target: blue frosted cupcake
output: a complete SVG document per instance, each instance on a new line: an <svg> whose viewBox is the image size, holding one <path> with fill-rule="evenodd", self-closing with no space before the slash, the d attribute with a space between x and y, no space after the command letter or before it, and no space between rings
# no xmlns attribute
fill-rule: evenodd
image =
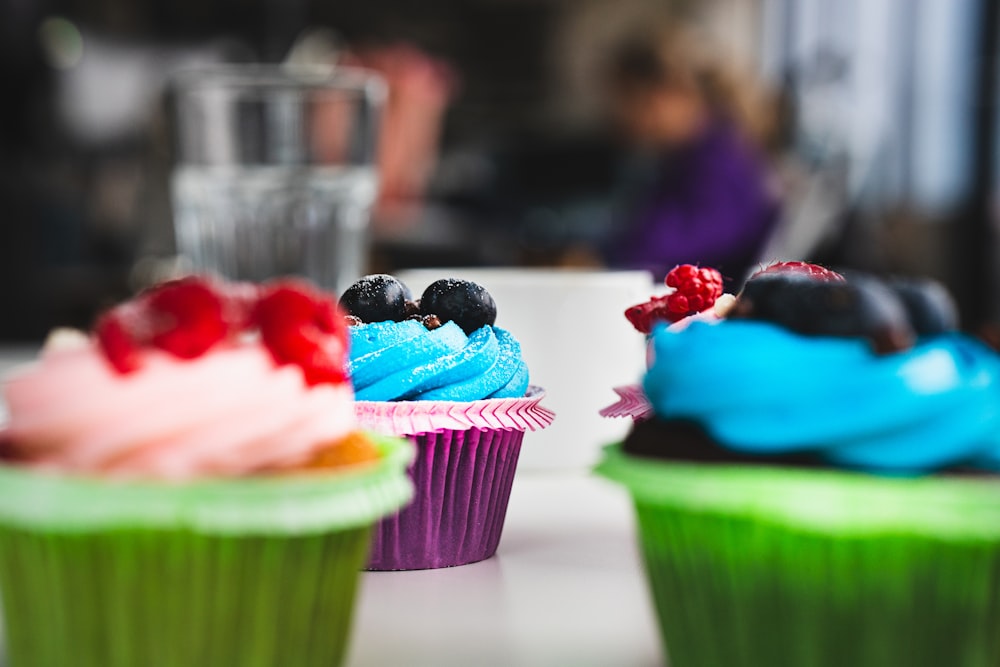
<svg viewBox="0 0 1000 667"><path fill-rule="evenodd" d="M410 471L416 488L414 503L376 526L369 570L403 570L447 567L480 561L493 555L498 547L524 432L548 426L553 414L539 405L545 393L529 384L529 373L516 338L509 332L494 325L497 309L488 293L479 286L465 281L445 280L432 284L417 302L410 300L409 291L391 276L368 276L347 291L340 301L352 315L349 373L355 388L357 417L364 427L380 433L408 437L417 446L417 457Z"/></svg>
<svg viewBox="0 0 1000 667"><path fill-rule="evenodd" d="M665 645L673 666L813 667L898 665L985 667L1000 662L1000 578L1000 489L995 476L1000 467L1000 357L968 337L928 325L885 289L856 280L839 286L756 284L745 289L729 319L714 324L695 322L683 330L658 329L653 335L654 360L642 383L655 417L637 424L623 445L610 446L598 472L627 486L635 502L641 547Z"/></svg>

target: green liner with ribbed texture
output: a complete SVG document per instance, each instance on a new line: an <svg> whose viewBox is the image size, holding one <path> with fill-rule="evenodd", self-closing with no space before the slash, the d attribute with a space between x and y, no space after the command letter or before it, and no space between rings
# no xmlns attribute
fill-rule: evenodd
<svg viewBox="0 0 1000 667"><path fill-rule="evenodd" d="M367 560L372 523L405 503L413 492L405 471L413 455L411 444L396 439L375 437L383 458L376 464L332 473L306 472L278 478L175 484L100 482L7 468L0 470L0 579L10 667L222 667L328 667L341 664L346 649L360 569Z"/></svg>
<svg viewBox="0 0 1000 667"><path fill-rule="evenodd" d="M629 457L617 445L607 448L597 472L628 487L635 501L641 550L671 667L980 667L1000 665L1000 480L981 478L888 479L858 473L754 466L702 465Z"/></svg>

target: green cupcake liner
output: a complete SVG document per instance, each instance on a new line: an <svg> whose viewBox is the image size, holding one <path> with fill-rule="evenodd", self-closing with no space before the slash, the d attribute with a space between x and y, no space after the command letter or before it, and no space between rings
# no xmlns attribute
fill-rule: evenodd
<svg viewBox="0 0 1000 667"><path fill-rule="evenodd" d="M412 457L412 445L397 439L377 437L383 457L378 464L330 474L307 474L271 479L195 483L179 485L97 482L10 469L0 470L0 582L10 667L195 667L199 666L282 667L328 667L341 664L347 645L360 570L367 561L372 523L402 506L413 492L405 471Z"/></svg>
<svg viewBox="0 0 1000 667"><path fill-rule="evenodd" d="M635 502L640 546L671 667L882 667L900 665L919 667L975 667L1000 665L1000 482L968 478L885 479L856 473L750 466L695 465L633 458L611 445L597 472L628 487Z"/></svg>
<svg viewBox="0 0 1000 667"><path fill-rule="evenodd" d="M91 534L45 534L14 530L0 531L0 572L10 667L177 667L227 665L246 667L321 666L340 665L345 653L360 570L367 557L371 529L364 527L301 537L208 536L181 532L126 530Z"/></svg>

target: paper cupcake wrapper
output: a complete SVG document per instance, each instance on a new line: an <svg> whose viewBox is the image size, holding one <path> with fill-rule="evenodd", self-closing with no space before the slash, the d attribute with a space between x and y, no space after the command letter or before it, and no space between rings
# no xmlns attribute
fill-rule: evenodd
<svg viewBox="0 0 1000 667"><path fill-rule="evenodd" d="M412 495L411 486L403 472L414 456L412 445L402 440L384 436L372 436L382 456L378 462L332 471L303 471L266 477L172 483L97 479L47 473L14 466L0 466L0 524L36 530L89 533L95 530L140 527L148 529L185 529L216 534L298 534L363 526L403 505Z"/></svg>
<svg viewBox="0 0 1000 667"><path fill-rule="evenodd" d="M416 489L414 501L397 514L381 521L375 528L369 570L409 570L450 567L480 561L493 556L499 544L524 431L508 429L467 429L442 431L411 436L418 451L411 473Z"/></svg>
<svg viewBox="0 0 1000 667"><path fill-rule="evenodd" d="M960 479L893 480L848 473L756 467L730 467L633 460L612 447L597 472L629 487L635 500L640 544L667 654L672 667L732 666L739 667L882 667L886 665L983 667L1000 664L1000 504L1000 492L995 481Z"/></svg>
<svg viewBox="0 0 1000 667"><path fill-rule="evenodd" d="M383 457L378 464L332 474L302 474L283 478L178 484L100 482L9 468L0 469L0 589L10 665L18 667L104 667L230 665L328 667L341 664L347 645L359 573L367 559L374 520L398 508L412 493L405 469L412 457L412 445L395 439L376 438Z"/></svg>
<svg viewBox="0 0 1000 667"><path fill-rule="evenodd" d="M653 411L640 385L626 385L612 388L619 398L615 403L600 410L599 414L604 417L611 418L630 418L636 421L643 421L652 417Z"/></svg>
<svg viewBox="0 0 1000 667"><path fill-rule="evenodd" d="M110 667L220 665L255 665L261 667L329 667L341 664L348 644L357 585L370 543L370 527L356 527L320 534L297 536L217 536L178 530L115 529L92 534L36 532L10 528L0 529L0 577L9 664L18 667Z"/></svg>
<svg viewBox="0 0 1000 667"><path fill-rule="evenodd" d="M540 430L553 422L554 412L540 405L545 396L544 389L532 386L525 397L508 399L487 399L468 402L444 401L355 401L356 415L362 427L379 433L402 436L451 430L478 429L504 429L524 431Z"/></svg>

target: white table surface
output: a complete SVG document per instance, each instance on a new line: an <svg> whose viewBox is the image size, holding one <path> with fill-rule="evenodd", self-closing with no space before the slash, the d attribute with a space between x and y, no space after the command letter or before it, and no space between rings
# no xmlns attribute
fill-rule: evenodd
<svg viewBox="0 0 1000 667"><path fill-rule="evenodd" d="M505 527L497 554L487 561L455 568L408 572L370 572L363 576L349 667L397 666L417 667L502 666L649 667L662 664L654 618L635 545L631 503L623 490L585 473L519 472L515 480ZM530 446L530 434L526 435L525 446Z"/></svg>
<svg viewBox="0 0 1000 667"><path fill-rule="evenodd" d="M635 544L632 507L625 491L582 470L558 471L519 470L513 487L502 539L496 556L476 564L438 570L363 573L347 667L609 667L652 667L663 663L654 616ZM36 354L37 346L0 347L0 375ZM531 447L531 433L525 437L524 447ZM0 423L4 420L4 408L0 400Z"/></svg>

